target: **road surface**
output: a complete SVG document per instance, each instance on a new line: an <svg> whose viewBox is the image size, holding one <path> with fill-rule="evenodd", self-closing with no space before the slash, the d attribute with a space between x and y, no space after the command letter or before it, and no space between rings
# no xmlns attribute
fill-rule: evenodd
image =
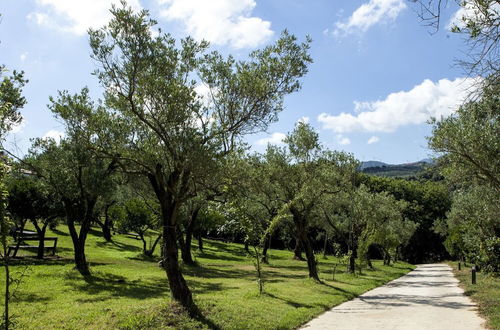
<svg viewBox="0 0 500 330"><path fill-rule="evenodd" d="M380 329L403 330L408 329L435 330L466 330L485 329L482 325L485 321L476 313L476 305L464 294L462 289L458 287L458 280L453 276L450 266L443 264L425 264L419 266L413 271L404 276L385 285L365 293L357 298L342 304L328 311L304 325L302 329L312 330L321 329L361 329L365 330Z"/></svg>

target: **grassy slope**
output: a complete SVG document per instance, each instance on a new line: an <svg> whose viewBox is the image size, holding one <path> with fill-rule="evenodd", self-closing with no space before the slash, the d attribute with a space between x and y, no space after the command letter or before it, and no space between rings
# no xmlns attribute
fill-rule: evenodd
<svg viewBox="0 0 500 330"><path fill-rule="evenodd" d="M458 266L457 262L449 262L448 264L452 267L455 275L459 280L461 287L465 290L465 295L469 296L478 304L479 312L487 321L487 326L492 329L500 329L500 277L496 277L479 272L477 273L476 284L474 285L471 284L471 278L470 267L464 267L462 263L462 270L458 272Z"/></svg>
<svg viewBox="0 0 500 330"><path fill-rule="evenodd" d="M190 320L173 305L169 303L169 292L164 271L158 267L155 261L145 260L140 257L140 241L122 236L116 236L113 243L105 243L98 231L92 232L87 241L87 255L93 271L93 279L85 281L73 268L71 242L65 228L61 226L56 233L59 237L59 254L61 258L39 263L30 258L29 275L24 279L12 308L18 328L89 328L93 329L112 328L148 328L172 327L176 328L219 327L226 329L288 329L297 327L329 308L404 274L414 267L400 262L394 266L383 266L375 260L376 271L365 271L364 275L336 274L336 281L332 281L331 269L336 260L330 256L327 260L320 259L320 276L325 282L320 284L308 279L306 262L291 260L291 252L274 250L270 251L270 265L264 267L265 285L265 294L259 296L252 259L246 256L241 245L207 241L204 253L193 250L200 267L184 267L184 273L197 303L201 308L206 318L199 320ZM20 265L13 267L16 272L24 268Z"/></svg>

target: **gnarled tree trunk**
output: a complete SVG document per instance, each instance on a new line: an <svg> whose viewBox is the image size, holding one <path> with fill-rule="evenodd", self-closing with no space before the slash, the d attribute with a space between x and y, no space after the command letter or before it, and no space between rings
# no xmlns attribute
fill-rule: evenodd
<svg viewBox="0 0 500 330"><path fill-rule="evenodd" d="M300 239L300 238L297 237L295 240L294 255L293 259L298 260L304 261L305 260L302 255L302 243Z"/></svg>
<svg viewBox="0 0 500 330"><path fill-rule="evenodd" d="M320 281L319 278L316 261L313 249L307 233L307 227L305 218L297 209L291 208L290 210L293 216L293 220L296 228L298 239L302 245L305 253L308 266L309 273L309 277L315 279L316 281Z"/></svg>
<svg viewBox="0 0 500 330"><path fill-rule="evenodd" d="M50 220L48 220L44 223L42 227L39 226L36 220L32 220L32 222L37 232L38 237L39 239L39 243L37 251L37 259L43 259L44 257L45 243L45 239L46 229Z"/></svg>
<svg viewBox="0 0 500 330"><path fill-rule="evenodd" d="M191 248L193 234L196 224L199 212L202 207L196 207L192 210L189 221L185 229L185 238L184 243L181 247L181 255L184 263L189 264L195 264L195 263L192 257Z"/></svg>
<svg viewBox="0 0 500 330"><path fill-rule="evenodd" d="M161 165L158 164L154 175L150 174L148 178L154 190L160 204L162 225L162 257L161 266L165 269L168 281L172 299L178 302L191 313L195 311L196 307L193 300L191 292L182 274L178 259L177 232L177 220L178 208L180 207L179 202L172 193L175 189L167 189L167 187L176 187L180 182L180 173L176 172L171 173L167 181L163 175Z"/></svg>
<svg viewBox="0 0 500 330"><path fill-rule="evenodd" d="M85 244L88 232L90 231L93 212L97 200L90 198L86 200L81 200L76 203L66 199L64 202L66 213L68 227L73 244L74 250L75 267L82 275L86 276L90 275L90 272L85 253ZM80 233L78 233L75 226L75 222L78 217L81 221Z"/></svg>

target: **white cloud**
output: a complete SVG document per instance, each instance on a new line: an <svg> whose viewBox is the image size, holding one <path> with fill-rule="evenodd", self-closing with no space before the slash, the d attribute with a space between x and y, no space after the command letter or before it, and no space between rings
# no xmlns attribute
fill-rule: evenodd
<svg viewBox="0 0 500 330"><path fill-rule="evenodd" d="M26 120L23 119L20 123L12 127L11 131L8 133L14 134L18 133L22 133L26 124Z"/></svg>
<svg viewBox="0 0 500 330"><path fill-rule="evenodd" d="M400 13L402 11L407 7L403 0L371 0L368 2L363 4L354 11L348 19L344 21L340 21L335 24L335 29L331 33L336 37L343 36L354 33L363 33L373 26L380 23L386 23L394 21Z"/></svg>
<svg viewBox="0 0 500 330"><path fill-rule="evenodd" d="M317 118L323 129L330 129L338 133L357 132L392 132L402 126L425 123L432 117L438 118L452 114L461 103L466 99L474 85L478 83L477 79L458 78L454 80L442 79L435 83L427 79L420 84L408 91L402 91L389 94L385 99L371 102L354 102L356 114L344 113L333 115L322 113Z"/></svg>
<svg viewBox="0 0 500 330"><path fill-rule="evenodd" d="M465 28L465 21L469 19L480 20L485 20L484 13L477 7L479 6L467 1L464 6L460 6L460 8L451 16L450 20L447 25L447 29L451 31L454 26L461 28ZM500 13L500 3L493 3L489 9L489 14L493 17L497 17Z"/></svg>
<svg viewBox="0 0 500 330"><path fill-rule="evenodd" d="M270 137L261 139L256 142L259 145L263 145L265 146L269 144L278 145L285 143L283 141L286 137L286 135L282 133L276 132L277 133L273 133Z"/></svg>
<svg viewBox="0 0 500 330"><path fill-rule="evenodd" d="M198 40L205 39L215 44L224 45L229 45L235 48L250 48L258 46L266 42L273 35L273 31L270 29L271 23L258 17L251 16L252 11L256 5L255 0L209 0L156 0L159 4L168 6L159 14L167 20L178 20L183 22L187 33L191 35Z"/></svg>
<svg viewBox="0 0 500 330"><path fill-rule="evenodd" d="M49 130L43 137L43 139L47 139L50 138L54 139L57 143L63 138L65 137L65 133L60 131L54 130Z"/></svg>
<svg viewBox="0 0 500 330"><path fill-rule="evenodd" d="M341 145L349 145L351 142L349 138L345 137L340 134L338 134L337 137L337 142Z"/></svg>
<svg viewBox="0 0 500 330"><path fill-rule="evenodd" d="M304 123L304 124L308 124L310 122L310 118L308 116L304 116L300 118L299 118L297 122Z"/></svg>
<svg viewBox="0 0 500 330"><path fill-rule="evenodd" d="M379 142L380 138L379 140L379 137L375 136L373 136L369 138L367 142L367 144L373 144Z"/></svg>
<svg viewBox="0 0 500 330"><path fill-rule="evenodd" d="M99 28L107 23L111 17L110 10L112 3L120 7L120 0L35 0L39 8L36 12L28 14L27 18L39 25L75 34L80 36L86 34L89 28ZM127 4L137 11L142 8L138 0L128 0Z"/></svg>
<svg viewBox="0 0 500 330"><path fill-rule="evenodd" d="M20 60L23 62L27 59L28 53L29 52L25 52L20 55Z"/></svg>

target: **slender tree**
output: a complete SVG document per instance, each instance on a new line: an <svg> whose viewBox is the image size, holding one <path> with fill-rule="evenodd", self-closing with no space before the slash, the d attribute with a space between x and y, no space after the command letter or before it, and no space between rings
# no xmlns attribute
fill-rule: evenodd
<svg viewBox="0 0 500 330"><path fill-rule="evenodd" d="M65 126L65 136L58 142L52 139L38 139L34 141L33 145L23 163L40 176L64 204L66 221L73 244L76 269L83 275L90 275L85 252L85 242L95 216L95 208L98 200L108 193L113 186L112 177L116 168L114 160L110 160L99 157L91 150L95 144L105 145L116 138L111 135L106 135L110 128L108 125L102 125L107 114L102 106L94 104L90 99L87 88L78 94L72 95L62 91L57 99L51 98L50 110L60 119ZM81 226L78 231L77 223Z"/></svg>
<svg viewBox="0 0 500 330"><path fill-rule="evenodd" d="M151 31L155 24L146 11L134 13L130 8L112 8L113 19L103 29L89 32L93 58L98 64L96 74L106 91L106 102L115 114L122 118L120 131L125 133L123 139L115 141L115 149L102 148L101 152L111 157L119 157L127 171L142 174L148 178L160 205L162 230L162 264L166 271L172 298L191 311L195 310L191 292L182 274L178 260L177 230L179 223L179 208L196 194L196 186L200 179L220 170L218 162L232 152L244 133L256 132L266 128L270 122L275 121L283 106L283 97L301 88L298 79L307 72L307 65L311 60L308 54L309 41L298 45L295 37L286 32L271 46L252 52L246 61L237 61L232 57L225 58L217 52L206 53L208 44L188 38L181 40L178 49L174 38L161 32L154 36Z"/></svg>

